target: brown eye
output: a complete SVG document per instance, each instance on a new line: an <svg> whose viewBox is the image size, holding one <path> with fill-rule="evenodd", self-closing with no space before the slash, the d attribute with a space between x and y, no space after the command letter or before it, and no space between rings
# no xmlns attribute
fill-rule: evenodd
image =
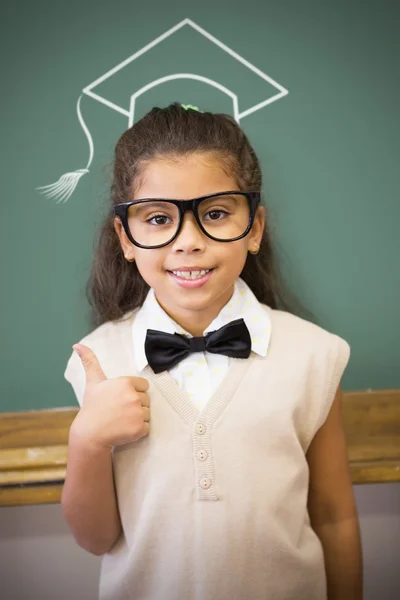
<svg viewBox="0 0 400 600"><path fill-rule="evenodd" d="M221 218L225 218L223 217L229 214L222 210L212 210L205 214L204 217L209 216L209 218L208 220L214 221L221 220Z"/></svg>
<svg viewBox="0 0 400 600"><path fill-rule="evenodd" d="M156 225L166 225L169 218L169 217L162 215L156 215L147 220L147 222Z"/></svg>

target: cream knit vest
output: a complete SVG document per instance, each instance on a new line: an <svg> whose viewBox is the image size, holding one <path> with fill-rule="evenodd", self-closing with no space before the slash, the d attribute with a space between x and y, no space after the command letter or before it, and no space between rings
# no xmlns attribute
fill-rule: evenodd
<svg viewBox="0 0 400 600"><path fill-rule="evenodd" d="M198 412L167 372L155 375L148 366L140 375L148 379L151 415L149 435L135 443L114 449L113 460L116 487L123 533L110 552L103 557L99 594L100 600L326 600L326 587L322 547L310 524L307 510L308 468L305 453L314 435L325 421L349 356L349 346L343 339L291 314L264 306L273 321L271 343L265 358L252 353L249 359L233 359L229 372L202 412ZM131 338L132 311L124 321L105 323L80 341L95 351L107 378L136 374ZM85 375L79 357L72 353L64 375L72 385L81 405L84 393Z"/></svg>

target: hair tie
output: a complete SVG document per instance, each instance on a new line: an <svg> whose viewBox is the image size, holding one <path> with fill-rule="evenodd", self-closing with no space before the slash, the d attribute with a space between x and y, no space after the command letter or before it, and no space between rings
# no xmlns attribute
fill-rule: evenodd
<svg viewBox="0 0 400 600"><path fill-rule="evenodd" d="M199 107L188 104L181 104L181 107L186 110L194 110L199 112L203 112L204 111L200 111Z"/></svg>

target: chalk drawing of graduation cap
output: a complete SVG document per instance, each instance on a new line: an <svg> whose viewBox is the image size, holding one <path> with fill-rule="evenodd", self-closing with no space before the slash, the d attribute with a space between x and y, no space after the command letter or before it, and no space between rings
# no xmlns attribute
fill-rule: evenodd
<svg viewBox="0 0 400 600"><path fill-rule="evenodd" d="M76 108L79 121L89 143L89 158L85 168L66 173L55 183L36 188L48 198L55 198L58 203L65 202L70 198L82 176L88 173L94 154L94 144L89 130L82 116L81 103L83 94L120 113L128 119L128 128L134 124L137 102L142 95L164 83L178 80L195 81L205 84L223 93L232 103L231 114L238 123L245 117L282 98L288 94L288 90L187 17L84 88L78 99ZM164 57L168 50L165 45L171 44L171 39L181 33L185 29L191 36L180 40L181 46L175 52L173 62L175 71L179 69L179 57L183 58L183 71L165 75L165 71L170 71L169 63L162 60L153 61L151 68L141 68L133 73L129 69L138 64L149 51L158 47ZM201 39L201 43L213 46L220 55L211 59L206 57L206 48L194 52L192 39L194 35ZM126 103L126 82L136 81L138 88L130 97L130 101ZM238 68L254 79L242 86L238 83ZM122 78L125 83L123 95L115 93L113 86L117 78ZM221 66L222 55L234 64L234 68L214 67L217 63ZM243 101L244 89L247 89L247 98ZM239 79L243 83L244 76L242 72ZM257 95L258 101L254 103L254 95ZM239 107L239 91L242 105Z"/></svg>

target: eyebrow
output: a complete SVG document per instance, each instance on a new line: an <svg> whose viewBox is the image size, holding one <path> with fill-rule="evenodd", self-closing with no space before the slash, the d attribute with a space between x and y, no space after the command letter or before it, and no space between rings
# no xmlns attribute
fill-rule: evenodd
<svg viewBox="0 0 400 600"><path fill-rule="evenodd" d="M158 197L152 198L146 197L148 198L139 198L136 200L137 204L134 204L137 212L142 212L148 204L153 209L158 208L162 208L165 203L169 203L173 205L175 201L182 202L191 202L193 198L188 199L166 198L162 198ZM209 202L223 201L224 199L233 200L237 205L238 201L237 195L240 195L240 192L234 192L227 194L223 192L216 192L218 193L198 197L193 199L202 198L206 204Z"/></svg>
<svg viewBox="0 0 400 600"><path fill-rule="evenodd" d="M238 201L237 194L233 194L221 195L216 194L216 195L209 198L205 198L204 201L205 203L210 202L214 202L228 200L233 200L237 205Z"/></svg>
<svg viewBox="0 0 400 600"><path fill-rule="evenodd" d="M238 195L242 195L240 191L230 191L229 193L223 192L216 192L212 194L208 195L207 194L205 200L206 199L212 200L215 199L233 198L236 199ZM208 197L207 196L212 196L210 197L206 198Z"/></svg>
<svg viewBox="0 0 400 600"><path fill-rule="evenodd" d="M145 199L137 201L142 203L141 204L137 204L133 205L133 206L137 212L142 212L147 209L148 210L159 208L161 209L166 202L168 202L168 200L155 199L154 200L150 199Z"/></svg>

